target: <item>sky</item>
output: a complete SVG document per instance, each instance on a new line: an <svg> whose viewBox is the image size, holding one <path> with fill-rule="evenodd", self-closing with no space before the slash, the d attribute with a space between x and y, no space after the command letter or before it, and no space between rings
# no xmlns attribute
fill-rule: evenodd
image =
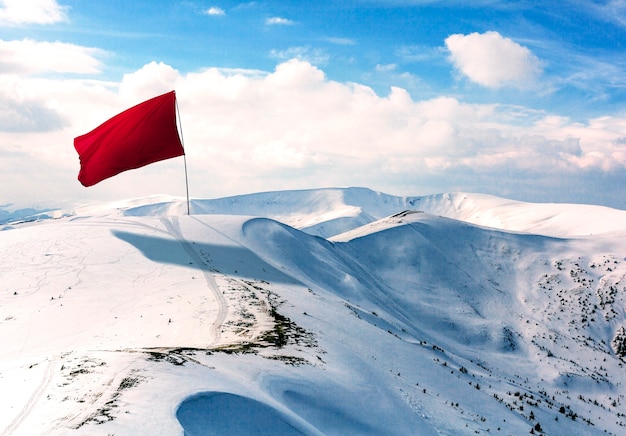
<svg viewBox="0 0 626 436"><path fill-rule="evenodd" d="M0 207L51 207L167 194L185 197L185 159L191 198L212 198L265 191L360 186L395 195L423 195L451 192L484 193L522 201L599 204L626 210L626 1L471 1L399 0L298 1L110 0L101 3L75 0L0 0ZM72 141L128 107L171 90L176 90L186 159L177 158L129 171L85 189L76 179L80 165Z"/></svg>

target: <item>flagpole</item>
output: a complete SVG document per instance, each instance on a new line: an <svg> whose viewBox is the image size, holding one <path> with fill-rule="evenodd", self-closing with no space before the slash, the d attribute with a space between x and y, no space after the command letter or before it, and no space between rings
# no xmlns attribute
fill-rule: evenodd
<svg viewBox="0 0 626 436"><path fill-rule="evenodd" d="M186 188L187 210L187 215L190 215L190 205L189 192L188 173L187 168L186 153L183 153L184 162L185 178ZM183 146L183 152L185 148L182 129L182 120L181 120L177 101L175 98L176 109L178 117L178 122L180 126L181 143Z"/></svg>
<svg viewBox="0 0 626 436"><path fill-rule="evenodd" d="M185 176L186 188L187 208L187 215L190 215L190 207L189 192L188 177L187 168L186 155L183 155L184 160Z"/></svg>

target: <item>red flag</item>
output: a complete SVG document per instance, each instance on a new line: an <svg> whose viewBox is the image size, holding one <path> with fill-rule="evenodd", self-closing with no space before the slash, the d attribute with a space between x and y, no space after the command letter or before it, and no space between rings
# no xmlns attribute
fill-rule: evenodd
<svg viewBox="0 0 626 436"><path fill-rule="evenodd" d="M143 102L111 118L90 132L74 138L74 146L79 155L81 167L77 180L87 187L127 170L139 168L158 161L184 155L184 150L178 132L176 122L175 91L170 92Z"/></svg>

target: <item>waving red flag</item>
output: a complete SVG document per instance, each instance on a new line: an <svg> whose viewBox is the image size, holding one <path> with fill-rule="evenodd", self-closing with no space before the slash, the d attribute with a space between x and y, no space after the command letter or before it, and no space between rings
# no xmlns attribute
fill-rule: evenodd
<svg viewBox="0 0 626 436"><path fill-rule="evenodd" d="M74 146L79 155L81 167L77 180L87 187L127 170L139 168L158 161L184 155L184 151L177 128L175 91L170 92L143 102L111 118L90 132L74 138Z"/></svg>

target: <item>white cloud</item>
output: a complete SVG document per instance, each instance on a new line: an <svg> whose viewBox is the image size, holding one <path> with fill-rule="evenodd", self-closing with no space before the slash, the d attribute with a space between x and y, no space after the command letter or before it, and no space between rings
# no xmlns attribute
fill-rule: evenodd
<svg viewBox="0 0 626 436"><path fill-rule="evenodd" d="M394 71L397 67L397 65L395 64L378 64L375 66L375 70L378 72L387 72Z"/></svg>
<svg viewBox="0 0 626 436"><path fill-rule="evenodd" d="M441 47L435 48L417 45L408 46L401 46L396 49L395 54L405 62L413 63L420 62L431 62L435 61L438 62L442 58L442 54L445 50Z"/></svg>
<svg viewBox="0 0 626 436"><path fill-rule="evenodd" d="M326 38L327 41L333 44L338 45L348 46L357 44L356 43L356 41L352 39L348 38L328 37L330 38Z"/></svg>
<svg viewBox="0 0 626 436"><path fill-rule="evenodd" d="M104 55L103 50L59 42L40 42L28 39L8 41L0 40L0 71L5 74L36 74L45 72L76 73L92 74L100 72L101 64L97 57Z"/></svg>
<svg viewBox="0 0 626 436"><path fill-rule="evenodd" d="M541 62L529 49L518 44L508 38L502 37L499 33L491 31L483 34L475 33L467 35L457 34L451 35L444 41L450 53L450 58L454 66L464 75L472 81L489 88L511 87L522 88L532 85L542 71Z"/></svg>
<svg viewBox="0 0 626 436"><path fill-rule="evenodd" d="M136 101L141 101L156 95L159 95L172 90L176 88L176 83L180 77L179 72L170 66L161 62L158 63L153 61L133 73L125 74L119 87L119 94L129 102Z"/></svg>
<svg viewBox="0 0 626 436"><path fill-rule="evenodd" d="M270 56L281 61L284 61L292 59L296 59L318 65L322 65L327 64L330 58L329 54L325 50L318 48L313 48L304 46L306 47L290 47L284 50L271 50Z"/></svg>
<svg viewBox="0 0 626 436"><path fill-rule="evenodd" d="M43 102L35 100L13 100L4 96L0 96L0 132L10 132L14 133L25 132L42 132L58 130L64 123L61 117L53 110L47 107Z"/></svg>
<svg viewBox="0 0 626 436"><path fill-rule="evenodd" d="M609 1L598 3L593 2L582 5L590 8L600 15L601 18L608 22L613 22L625 27L626 27L626 2L623 0L607 0Z"/></svg>
<svg viewBox="0 0 626 436"><path fill-rule="evenodd" d="M580 124L557 114L542 114L518 107L464 103L455 98L445 96L417 102L402 88L394 88L383 98L366 86L329 80L322 70L306 62L295 59L279 64L274 71L208 69L184 75L167 64L152 62L115 83L78 80L56 80L24 77L0 80L0 111L9 114L0 125L0 169L4 178L0 188L2 201L19 203L32 198L127 198L159 193L185 195L182 161L174 159L123 174L86 190L75 180L79 163L71 142L75 136L88 132L109 117L145 99L173 89L177 91L187 155L191 196L211 197L277 189L294 189L324 186L365 186L399 195L415 195L454 190L479 191L505 195L508 189L516 199L533 192L546 196L553 192L552 201L560 201L573 183L599 196L598 180L626 178L626 117L600 117ZM623 197L618 188L601 193L614 201ZM31 175L43 172L47 175L45 184ZM39 112L28 113L35 106Z"/></svg>
<svg viewBox="0 0 626 436"><path fill-rule="evenodd" d="M67 20L66 12L66 8L60 5L54 0L0 0L0 24L11 25L30 24L50 24Z"/></svg>
<svg viewBox="0 0 626 436"><path fill-rule="evenodd" d="M204 14L214 16L223 16L225 15L225 11L221 8L217 7L210 7L204 11Z"/></svg>
<svg viewBox="0 0 626 436"><path fill-rule="evenodd" d="M289 145L282 141L273 141L257 145L252 151L251 158L260 165L260 169L269 172L273 172L288 169L297 170L308 167L312 164L315 165L318 157L315 153L310 152L306 147L294 147Z"/></svg>
<svg viewBox="0 0 626 436"><path fill-rule="evenodd" d="M291 60L277 66L275 71L266 75L231 74L215 69L180 77L176 83L190 143L207 144L215 156L205 162L210 165L227 160L241 180L227 176L232 184L243 189L250 178L268 168L308 169L311 175L298 180L297 184L316 185L315 176L337 185L356 184L360 177L400 179L416 172L454 171L469 166L479 171L521 171L532 173L557 170L571 172L592 167L602 170L608 167L626 169L626 158L616 153L618 138L626 136L626 123L621 125L615 120L603 124L596 119L582 126L562 119L557 124L546 116L546 122L528 123L537 116L533 110L523 120L524 113L517 107L511 108L494 105L469 105L449 96L415 102L405 90L395 87L387 98L376 95L370 88L356 84L344 84L328 80L322 71L306 62ZM394 168L394 173L381 173L383 167ZM280 172L275 172L273 181L282 180ZM378 173L367 173L366 168L377 168ZM325 173L325 166L333 167L334 171ZM203 161L208 156L197 156Z"/></svg>
<svg viewBox="0 0 626 436"><path fill-rule="evenodd" d="M266 24L269 25L291 25L295 24L293 21L282 17L273 17L266 19Z"/></svg>

